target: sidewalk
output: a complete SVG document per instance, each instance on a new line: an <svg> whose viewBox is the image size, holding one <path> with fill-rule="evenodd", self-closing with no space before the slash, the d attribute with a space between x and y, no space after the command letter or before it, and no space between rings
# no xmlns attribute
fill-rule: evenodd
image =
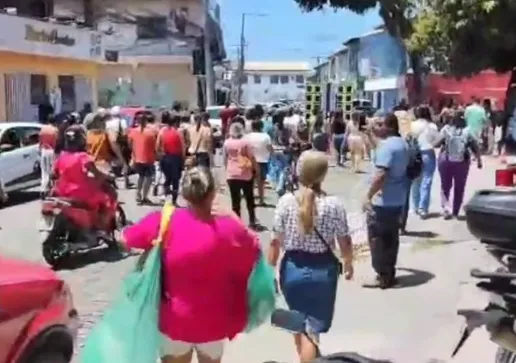
<svg viewBox="0 0 516 363"><path fill-rule="evenodd" d="M476 266L487 268L495 266L494 262L468 232L465 222L456 220L446 221L439 217L423 221L411 214L408 224L408 230L415 233L402 239L398 265L403 288L384 291L363 289L361 283L374 277L367 256L357 262L354 282L341 281L338 290L334 323L330 333L322 337L322 352L356 352L372 358L388 360L398 363L425 363L431 361L462 363L494 361L496 346L489 341L486 333L482 329L475 333L457 357L451 361L451 353L462 332L462 319L456 315L457 307L484 308L488 298L477 290L469 274L470 269ZM289 334L267 325L248 335L243 335L227 345L224 363L297 362L293 342ZM497 163L487 160L483 170L471 168L465 202L479 189L492 187L494 183L494 173ZM431 212L440 213L440 180L437 172L433 187Z"/></svg>

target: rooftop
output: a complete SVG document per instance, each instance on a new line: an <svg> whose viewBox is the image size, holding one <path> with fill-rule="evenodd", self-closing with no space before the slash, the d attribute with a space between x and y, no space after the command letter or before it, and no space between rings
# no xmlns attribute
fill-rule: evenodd
<svg viewBox="0 0 516 363"><path fill-rule="evenodd" d="M245 62L245 70L248 71L291 71L310 72L312 68L311 67L309 62Z"/></svg>

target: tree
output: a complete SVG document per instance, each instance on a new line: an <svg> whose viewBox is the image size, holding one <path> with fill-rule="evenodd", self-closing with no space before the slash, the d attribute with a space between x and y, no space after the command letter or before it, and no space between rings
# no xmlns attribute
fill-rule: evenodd
<svg viewBox="0 0 516 363"><path fill-rule="evenodd" d="M516 0L427 0L425 6L420 11L413 24L413 32L407 42L408 50L421 54L431 62L432 68L460 78L472 75L486 69L493 69L498 72L512 72L512 79L509 84L508 91L512 90L510 85L516 81L516 73L513 69L516 65L516 13ZM507 100L513 98L508 94Z"/></svg>
<svg viewBox="0 0 516 363"><path fill-rule="evenodd" d="M377 8L386 28L390 35L404 41L410 38L413 32L413 27L412 20L418 11L421 1L413 0L294 0L302 9L309 12L312 11L321 10L327 6L336 9L346 9L359 14L363 14L367 11ZM415 48L408 52L410 63L414 76L414 83L416 102L420 99L422 91L422 83L423 63L419 49Z"/></svg>

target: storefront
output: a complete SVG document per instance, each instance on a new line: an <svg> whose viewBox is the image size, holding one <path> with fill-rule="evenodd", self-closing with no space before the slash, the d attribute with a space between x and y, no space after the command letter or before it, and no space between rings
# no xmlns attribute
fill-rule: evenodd
<svg viewBox="0 0 516 363"><path fill-rule="evenodd" d="M54 107L55 113L78 110L87 102L97 106L97 94L98 60L102 54L101 36L91 30L56 24L4 14L0 14L0 22L2 29L0 37L0 121L37 121L40 117L38 110L42 104L49 103Z"/></svg>
<svg viewBox="0 0 516 363"><path fill-rule="evenodd" d="M99 92L98 97L99 103L106 108L115 105L125 106L134 105L148 106L155 108L166 106L170 107L175 102L180 102L191 107L197 106L197 87L196 78L192 73L192 56L127 56L119 58L118 63L112 63L104 62L100 67L98 88Z"/></svg>

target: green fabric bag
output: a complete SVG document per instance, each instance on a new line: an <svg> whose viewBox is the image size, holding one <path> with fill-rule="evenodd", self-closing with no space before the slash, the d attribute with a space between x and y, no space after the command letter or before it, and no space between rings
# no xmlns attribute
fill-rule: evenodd
<svg viewBox="0 0 516 363"><path fill-rule="evenodd" d="M162 247L161 243L166 232L174 209L173 205L167 204L163 208L158 238L153 243L154 247L147 253L143 254L134 270L124 279L121 293L111 306L107 309L101 321L96 324L88 336L84 347L80 354L80 363L111 363L115 362L134 363L156 363L159 356L161 337L159 330L159 308L162 290L161 283L161 255Z"/></svg>
<svg viewBox="0 0 516 363"><path fill-rule="evenodd" d="M270 266L262 252L260 250L260 255L248 280L247 290L248 304L248 319L245 331L249 332L257 328L269 319L272 313L275 309L276 295L275 276L275 272L272 266Z"/></svg>

